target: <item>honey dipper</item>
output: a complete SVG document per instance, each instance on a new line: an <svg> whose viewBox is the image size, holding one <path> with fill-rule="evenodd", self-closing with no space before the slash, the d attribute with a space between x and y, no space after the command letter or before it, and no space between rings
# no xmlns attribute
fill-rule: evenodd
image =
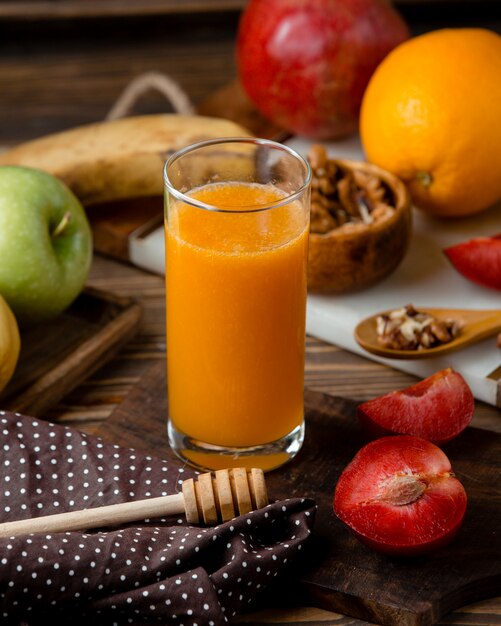
<svg viewBox="0 0 501 626"><path fill-rule="evenodd" d="M152 518L185 513L188 523L195 524L200 523L213 524L230 520L238 514L242 515L269 504L263 471L259 469L232 468L199 475L196 481L187 478L182 485L182 492L176 494L51 515L4 523L0 523L0 537L8 537L28 533L40 533L74 531L100 527L116 526L125 523Z"/></svg>

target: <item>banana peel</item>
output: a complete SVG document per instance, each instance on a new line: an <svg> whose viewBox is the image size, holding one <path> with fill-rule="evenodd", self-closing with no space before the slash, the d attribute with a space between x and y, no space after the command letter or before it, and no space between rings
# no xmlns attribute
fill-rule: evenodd
<svg viewBox="0 0 501 626"><path fill-rule="evenodd" d="M253 136L248 130L230 120L200 116L184 116L176 114L161 114L130 117L86 125L26 142L0 154L0 165L17 165L41 169L63 180L85 206L132 198L163 195L163 167L167 158L177 150L190 144L209 139L221 137L248 137Z"/></svg>

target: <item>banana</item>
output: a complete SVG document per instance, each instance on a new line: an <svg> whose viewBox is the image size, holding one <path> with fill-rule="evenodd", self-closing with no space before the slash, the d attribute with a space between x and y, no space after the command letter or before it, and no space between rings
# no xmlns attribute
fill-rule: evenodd
<svg viewBox="0 0 501 626"><path fill-rule="evenodd" d="M90 124L29 141L0 154L0 165L19 165L41 169L63 180L85 206L129 198L149 196L161 196L163 192L163 168L165 160L175 151L189 144L208 139L220 137L250 137L251 132L228 120L198 116L183 116L175 114L161 114L129 117L113 121Z"/></svg>

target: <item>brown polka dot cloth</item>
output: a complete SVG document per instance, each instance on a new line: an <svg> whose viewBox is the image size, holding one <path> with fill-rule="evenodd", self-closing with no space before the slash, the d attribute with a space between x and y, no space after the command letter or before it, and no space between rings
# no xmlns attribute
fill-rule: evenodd
<svg viewBox="0 0 501 626"><path fill-rule="evenodd" d="M20 536L0 539L0 625L68 624L90 623L115 625L136 624L220 625L251 607L252 603L280 577L298 557L310 533L315 511L314 502L305 498L271 503L268 507L211 528L189 526L183 518L163 518L135 523L115 529ZM195 476L197 472L88 436L73 429L6 412L0 411L0 521L8 521L176 493L184 479Z"/></svg>

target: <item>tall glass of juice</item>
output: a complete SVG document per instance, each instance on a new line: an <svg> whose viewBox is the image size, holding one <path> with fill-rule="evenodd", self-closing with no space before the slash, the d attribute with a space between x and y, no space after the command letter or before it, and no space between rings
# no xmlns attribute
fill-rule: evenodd
<svg viewBox="0 0 501 626"><path fill-rule="evenodd" d="M169 410L168 427L169 444L177 455L194 466L209 469L237 466L274 469L290 459L300 450L304 437L304 412L303 405L307 252L309 224L310 167L303 158L288 147L263 139L235 138L205 141L178 151L168 159L164 169L165 193L167 352Z"/></svg>

